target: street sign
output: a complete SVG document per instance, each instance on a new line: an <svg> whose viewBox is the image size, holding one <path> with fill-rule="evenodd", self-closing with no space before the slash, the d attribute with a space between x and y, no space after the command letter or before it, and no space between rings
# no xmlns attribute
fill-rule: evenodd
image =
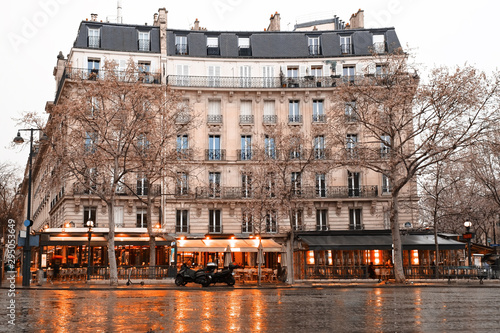
<svg viewBox="0 0 500 333"><path fill-rule="evenodd" d="M471 233L466 233L464 234L463 235L463 239L471 239L473 238L473 234Z"/></svg>
<svg viewBox="0 0 500 333"><path fill-rule="evenodd" d="M500 246L500 244L490 244L491 247L496 247Z"/></svg>

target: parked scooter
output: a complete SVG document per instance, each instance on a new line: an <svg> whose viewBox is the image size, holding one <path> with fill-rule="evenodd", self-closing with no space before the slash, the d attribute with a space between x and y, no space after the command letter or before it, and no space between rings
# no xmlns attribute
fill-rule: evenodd
<svg viewBox="0 0 500 333"><path fill-rule="evenodd" d="M204 288L210 285L209 273L207 273L205 269L194 270L190 268L184 263L181 268L175 279L175 284L178 286L183 286L190 282L195 282L193 283L201 284Z"/></svg>
<svg viewBox="0 0 500 333"><path fill-rule="evenodd" d="M208 263L206 269L208 273L209 280L209 284L224 283L232 287L235 283L234 272L232 271L240 266L231 263L228 268L225 268L219 271L217 269L217 263Z"/></svg>

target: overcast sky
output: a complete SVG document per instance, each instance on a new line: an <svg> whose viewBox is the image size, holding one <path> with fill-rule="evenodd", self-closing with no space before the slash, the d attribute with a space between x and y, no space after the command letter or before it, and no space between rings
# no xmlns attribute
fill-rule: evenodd
<svg viewBox="0 0 500 333"><path fill-rule="evenodd" d="M270 0L193 0L187 1L143 0L139 1L123 0L123 23L152 25L153 15L160 7L168 9L168 28L189 29L197 17L200 21L200 25L210 30L251 31L261 31L268 26L270 15L276 12L281 13L281 30L292 30L294 24L307 18L323 17L327 14L336 15L346 22L360 7L365 13L365 27L395 27L401 44L412 49L416 56L416 61L428 68L443 65L452 67L469 63L489 73L497 69L500 56L500 44L496 35L498 29L496 25L500 12L500 0L457 1L441 0L367 0L350 1L312 0L306 1ZM97 13L99 20L115 19L117 0L30 0L26 1L3 1L3 16L0 22L2 45L0 56L4 66L0 75L0 163L11 161L24 168L28 155L28 149L11 148L11 143L19 127L13 119L25 110L43 113L46 101L53 101L55 93L55 81L52 73L59 50L67 56L76 37L80 22L90 17L90 13ZM27 140L29 132L22 133Z"/></svg>

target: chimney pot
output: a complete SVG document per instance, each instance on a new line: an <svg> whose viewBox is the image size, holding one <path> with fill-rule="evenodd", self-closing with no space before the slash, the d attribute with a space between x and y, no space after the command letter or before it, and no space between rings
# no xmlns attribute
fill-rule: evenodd
<svg viewBox="0 0 500 333"><path fill-rule="evenodd" d="M98 14L91 14L91 20L95 22L96 21L97 21Z"/></svg>

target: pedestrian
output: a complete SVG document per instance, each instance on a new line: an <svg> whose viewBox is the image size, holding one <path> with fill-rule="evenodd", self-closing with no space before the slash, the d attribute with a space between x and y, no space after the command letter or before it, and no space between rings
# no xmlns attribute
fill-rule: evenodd
<svg viewBox="0 0 500 333"><path fill-rule="evenodd" d="M368 274L371 279L375 279L376 277L376 275L374 267L373 262L370 262L369 266L368 267Z"/></svg>

